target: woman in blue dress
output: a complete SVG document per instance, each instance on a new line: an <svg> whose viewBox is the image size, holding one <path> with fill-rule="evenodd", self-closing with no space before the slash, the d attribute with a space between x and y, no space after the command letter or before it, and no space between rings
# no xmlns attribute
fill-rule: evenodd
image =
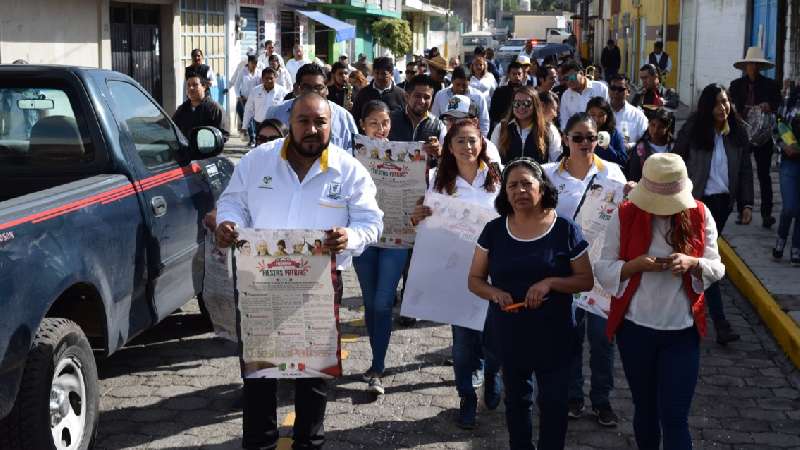
<svg viewBox="0 0 800 450"><path fill-rule="evenodd" d="M590 290L593 285L593 276L587 252L588 246L579 229L572 221L556 215L557 192L534 160L523 158L510 162L503 172L501 189L494 204L500 217L488 223L479 238L469 276L469 290L490 302L485 333L490 346L501 359L505 391L506 417L511 450L534 450L531 415L534 374L538 387L537 403L540 411L538 448L542 450L564 449L568 418L567 402L571 355L575 341L575 332L572 313L572 294Z"/></svg>

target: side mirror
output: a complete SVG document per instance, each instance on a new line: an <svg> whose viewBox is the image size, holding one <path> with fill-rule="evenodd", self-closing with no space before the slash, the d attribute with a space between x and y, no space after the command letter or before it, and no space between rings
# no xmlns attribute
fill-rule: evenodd
<svg viewBox="0 0 800 450"><path fill-rule="evenodd" d="M222 133L217 128L209 126L203 126L192 129L189 140L190 159L195 160L204 159L218 155L222 152L224 145L224 139Z"/></svg>

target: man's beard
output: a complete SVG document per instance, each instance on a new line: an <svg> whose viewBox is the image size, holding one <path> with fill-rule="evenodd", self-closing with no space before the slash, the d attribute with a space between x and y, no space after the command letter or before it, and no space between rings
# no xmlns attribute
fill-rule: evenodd
<svg viewBox="0 0 800 450"><path fill-rule="evenodd" d="M295 151L301 156L305 158L318 158L329 144L330 140L323 142L317 139L317 135L309 136L305 138L300 142L296 141L293 133L290 133L290 144ZM310 150L305 149L302 144L304 142L310 142L319 142L319 145L314 147Z"/></svg>

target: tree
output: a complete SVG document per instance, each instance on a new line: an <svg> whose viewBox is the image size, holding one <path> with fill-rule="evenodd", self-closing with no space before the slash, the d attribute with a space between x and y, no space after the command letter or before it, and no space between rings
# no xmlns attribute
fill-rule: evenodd
<svg viewBox="0 0 800 450"><path fill-rule="evenodd" d="M411 51L413 43L411 30L407 21L399 19L389 18L386 18L373 22L371 27L373 35L379 45L390 50L395 56L404 55Z"/></svg>

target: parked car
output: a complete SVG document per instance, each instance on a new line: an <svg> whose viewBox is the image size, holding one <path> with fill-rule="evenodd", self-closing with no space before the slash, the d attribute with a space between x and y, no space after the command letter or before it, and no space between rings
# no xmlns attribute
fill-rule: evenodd
<svg viewBox="0 0 800 450"><path fill-rule="evenodd" d="M221 132L213 127L196 127L187 139L150 95L131 78L113 71L60 66L0 65L0 295L0 449L42 450L88 448L95 434L99 415L99 397L94 353L109 355L192 299L202 283L204 229L200 223L229 179L234 166L226 159L218 156L224 146Z"/></svg>

